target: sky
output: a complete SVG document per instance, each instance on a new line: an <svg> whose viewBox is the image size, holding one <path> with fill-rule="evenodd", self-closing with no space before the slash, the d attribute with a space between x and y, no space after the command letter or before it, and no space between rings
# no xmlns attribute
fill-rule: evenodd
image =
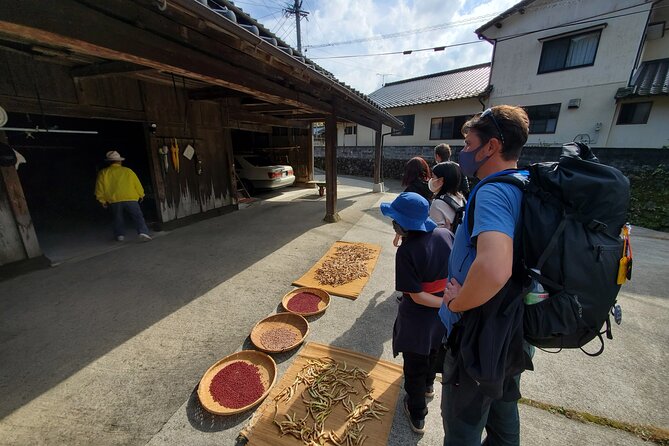
<svg viewBox="0 0 669 446"><path fill-rule="evenodd" d="M385 83L490 62L492 55L492 45L485 41L479 41L474 30L518 2L520 0L302 0L302 10L309 13L301 22L302 47L307 57L334 74L336 78L363 93L370 94ZM235 4L293 47L297 48L296 23L294 15L287 17L282 10L293 5L293 0L235 0ZM476 42L435 52L432 48L465 42ZM373 55L380 53L403 52L413 50L412 54ZM362 42L342 44L350 40L367 39ZM428 51L415 52L420 49L431 49ZM394 34L402 34L394 37L387 37Z"/></svg>

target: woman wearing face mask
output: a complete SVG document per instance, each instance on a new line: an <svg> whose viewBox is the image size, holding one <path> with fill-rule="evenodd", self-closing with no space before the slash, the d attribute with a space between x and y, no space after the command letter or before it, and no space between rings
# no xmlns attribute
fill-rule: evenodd
<svg viewBox="0 0 669 446"><path fill-rule="evenodd" d="M428 184L430 190L436 195L430 207L430 218L437 223L438 227L444 227L452 231L454 230L453 223L456 217L456 212L467 203L459 189L462 179L462 174L458 164L451 161L438 163L432 170L432 177Z"/></svg>

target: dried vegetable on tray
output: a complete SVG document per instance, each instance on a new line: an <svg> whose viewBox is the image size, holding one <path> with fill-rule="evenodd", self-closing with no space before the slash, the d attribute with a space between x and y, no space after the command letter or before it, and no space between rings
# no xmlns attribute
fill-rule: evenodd
<svg viewBox="0 0 669 446"><path fill-rule="evenodd" d="M367 262L374 257L375 251L360 244L346 244L348 245L337 246L335 254L327 257L316 271L315 278L321 285L338 286L351 282L359 278L369 276L367 268Z"/></svg>
<svg viewBox="0 0 669 446"><path fill-rule="evenodd" d="M357 367L348 367L346 363L341 364L329 357L307 360L307 364L298 372L292 384L284 389L274 397L275 405L274 421L282 436L291 435L306 445L313 445L358 446L363 444L368 436L362 433L365 423L371 420L379 420L389 409L378 402L372 395L374 389L369 387L367 381L370 373ZM299 419L296 413L284 415L285 420L277 420L279 404L290 402L296 395L299 395L306 408L306 415ZM337 405L341 405L347 414L343 434L325 428L325 422ZM304 386L303 391L298 394L299 387ZM364 391L363 397L358 396Z"/></svg>

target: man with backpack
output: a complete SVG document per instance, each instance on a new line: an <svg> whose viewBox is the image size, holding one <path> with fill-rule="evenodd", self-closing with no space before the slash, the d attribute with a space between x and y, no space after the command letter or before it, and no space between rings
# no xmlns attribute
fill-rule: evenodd
<svg viewBox="0 0 669 446"><path fill-rule="evenodd" d="M523 338L523 316L522 285L510 280L519 246L518 230L520 226L523 191L514 185L498 182L487 184L483 180L469 195L476 200L473 218L473 228L468 228L469 210L465 214L465 221L458 228L449 262L450 281L444 295L444 301L439 313L448 333L442 383L442 414L445 433L444 446L459 446L480 445L482 431L486 429L488 445L520 445L520 428L517 401L520 397L519 378L522 371L533 368ZM522 148L528 138L529 120L525 111L519 107L500 105L487 110L469 120L463 127L465 147L459 154L460 167L465 175L482 179L505 174L523 175L515 170Z"/></svg>

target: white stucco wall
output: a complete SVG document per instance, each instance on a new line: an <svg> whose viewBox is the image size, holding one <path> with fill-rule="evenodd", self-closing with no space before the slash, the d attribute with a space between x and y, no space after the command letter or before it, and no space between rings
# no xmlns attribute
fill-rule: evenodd
<svg viewBox="0 0 669 446"><path fill-rule="evenodd" d="M462 144L462 138L441 140L433 140L429 139L431 122L432 118L445 117L450 117L466 115L474 115L482 110L482 106L476 98L467 99L405 107L388 108L388 112L395 116L406 115L415 115L413 135L399 136L385 135L384 140L384 146L428 146L442 143L455 144ZM372 129L358 126L358 146L369 146L374 145L374 133ZM391 130L384 125L382 133L386 133ZM343 131L340 136L343 136Z"/></svg>
<svg viewBox="0 0 669 446"><path fill-rule="evenodd" d="M533 3L524 14L515 14L502 22L502 28L491 27L486 33L486 37L499 39L495 48L491 80L493 90L489 101L490 105L509 104L525 106L560 103L561 107L555 134L532 134L527 141L531 144L561 144L581 134L588 134L594 147L610 145L607 140L616 110L615 94L618 88L626 86L635 67L636 57L639 52L646 23L652 3L648 3L620 12L611 12L585 24L554 28L558 25L635 5L639 1L589 0L574 0L565 2L542 1ZM589 28L601 24L606 24L601 33L594 65L547 73L537 74L542 50L542 43L538 39ZM567 105L570 99L581 99L580 109L568 109ZM541 29L540 31L507 40L503 38ZM635 146L644 146L638 140Z"/></svg>
<svg viewBox="0 0 669 446"><path fill-rule="evenodd" d="M639 147L658 148L665 147L669 148L669 97L665 96L654 96L643 98L636 98L633 100L627 100L618 105L613 121L614 122L608 140L608 146L613 147ZM645 102L652 101L653 103L647 123L634 125L615 125L617 119L621 104L632 102Z"/></svg>

